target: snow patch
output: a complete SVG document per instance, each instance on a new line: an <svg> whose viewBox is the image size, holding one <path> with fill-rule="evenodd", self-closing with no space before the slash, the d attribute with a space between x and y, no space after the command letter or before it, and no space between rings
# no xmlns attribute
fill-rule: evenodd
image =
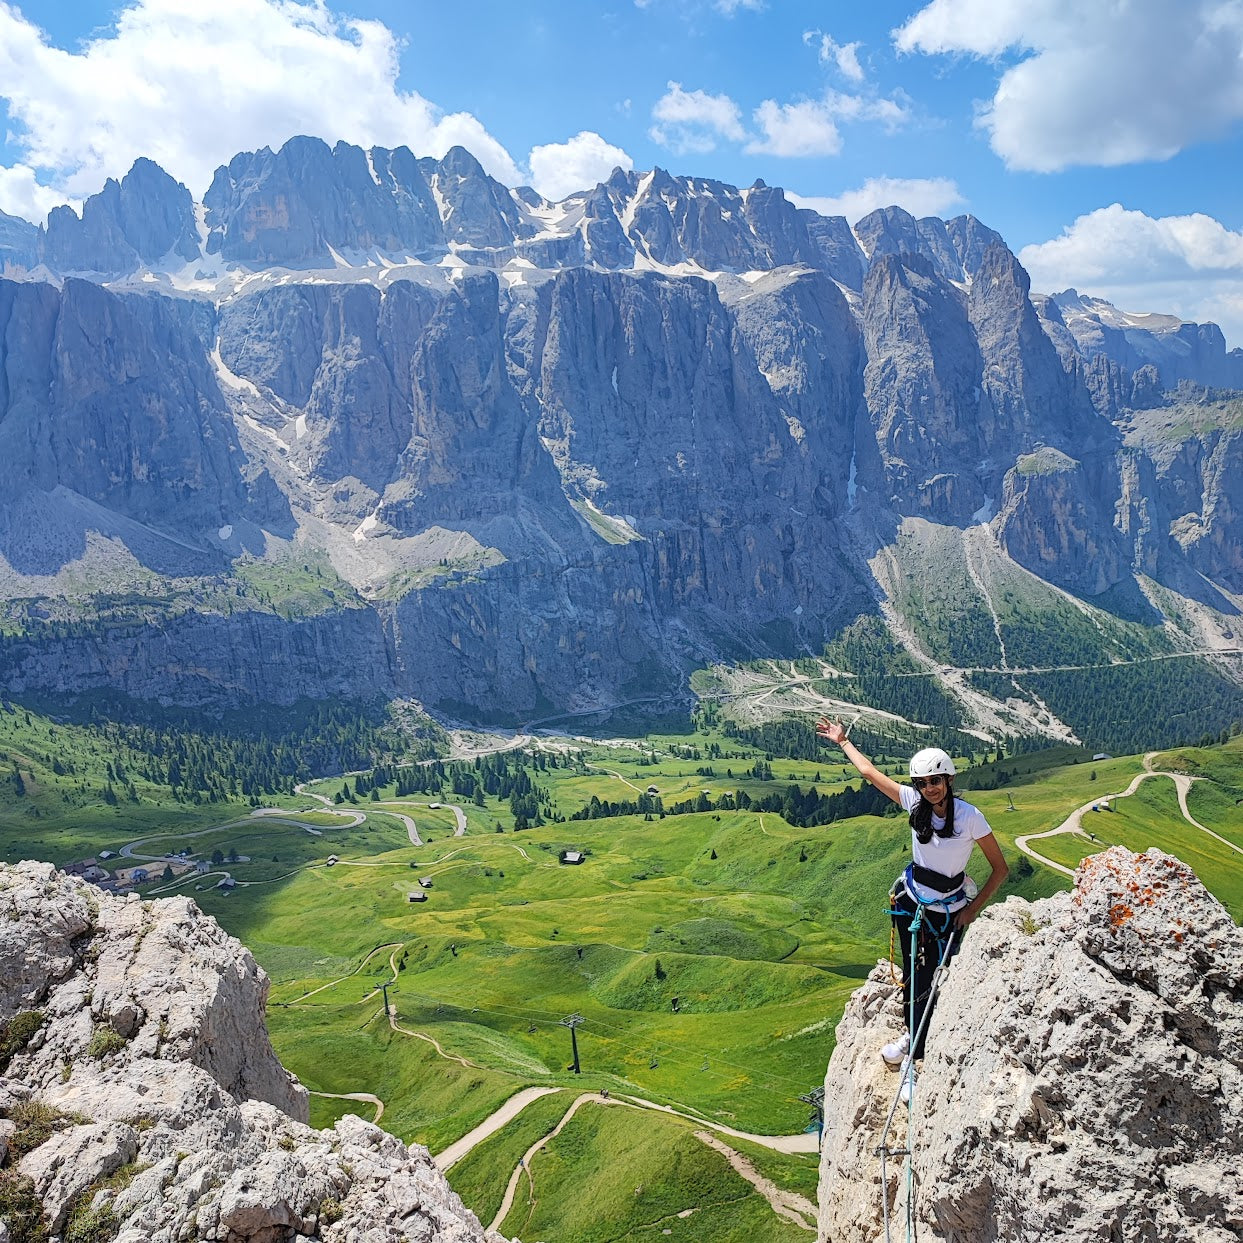
<svg viewBox="0 0 1243 1243"><path fill-rule="evenodd" d="M582 498L570 502L588 522L598 534L608 542L619 544L642 540L643 536L632 526L633 518L628 515L624 517L606 514L587 498Z"/></svg>
<svg viewBox="0 0 1243 1243"><path fill-rule="evenodd" d="M847 492L848 508L855 508L857 489L857 451L852 451L849 467L847 486Z"/></svg>
<svg viewBox="0 0 1243 1243"><path fill-rule="evenodd" d="M232 372L223 361L221 356L219 339L217 339L211 357L218 379L222 385L235 391L244 392L256 398L262 398L260 391L253 382Z"/></svg>
<svg viewBox="0 0 1243 1243"><path fill-rule="evenodd" d="M988 497L980 508L972 514L972 519L974 523L981 524L986 524L990 522L995 513L992 497Z"/></svg>
<svg viewBox="0 0 1243 1243"><path fill-rule="evenodd" d="M218 536L221 541L226 541L232 536L233 528L231 525L227 524L220 527L218 531Z"/></svg>
<svg viewBox="0 0 1243 1243"><path fill-rule="evenodd" d="M616 396L619 393L617 377L618 369L616 365L612 368L611 380L612 388Z"/></svg>
<svg viewBox="0 0 1243 1243"><path fill-rule="evenodd" d="M432 179L431 189L442 223L447 223L453 212L453 208L445 198L440 188L440 175L436 174Z"/></svg>
<svg viewBox="0 0 1243 1243"><path fill-rule="evenodd" d="M374 512L363 519L363 520L353 533L353 538L356 543L362 543L368 534L375 529L378 524L378 519Z"/></svg>
<svg viewBox="0 0 1243 1243"><path fill-rule="evenodd" d="M297 418L295 424L295 437L300 440L307 434L307 420L305 414L300 414Z"/></svg>
<svg viewBox="0 0 1243 1243"><path fill-rule="evenodd" d="M620 221L623 232L628 236L632 227L639 203L646 196L655 175L655 169L644 175L638 184L634 195L627 203L620 217Z"/></svg>

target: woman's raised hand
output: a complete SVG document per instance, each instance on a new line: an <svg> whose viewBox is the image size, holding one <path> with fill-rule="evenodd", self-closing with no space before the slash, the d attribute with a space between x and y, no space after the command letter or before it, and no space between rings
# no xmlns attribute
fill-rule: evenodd
<svg viewBox="0 0 1243 1243"><path fill-rule="evenodd" d="M821 716L816 723L816 734L839 746L846 738L846 731L840 723L831 720L826 716Z"/></svg>

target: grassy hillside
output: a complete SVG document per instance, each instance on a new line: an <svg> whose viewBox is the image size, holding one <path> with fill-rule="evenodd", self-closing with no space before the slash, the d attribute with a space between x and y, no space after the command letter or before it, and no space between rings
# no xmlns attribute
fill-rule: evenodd
<svg viewBox="0 0 1243 1243"><path fill-rule="evenodd" d="M653 796L661 805L746 791L754 799L795 786L831 793L859 784L832 747L806 759L771 758L706 721L697 733L610 745L565 740L529 768L545 823L520 831L509 797L453 794L475 768L445 769L444 788L396 797L398 772L365 796L338 776L273 800L269 815L244 803L195 805L127 771L139 801L100 802L98 791L116 778L115 755L96 733L18 710L0 714L0 837L4 858L45 857L61 863L129 844L137 856L184 850L210 870L144 886L143 893L187 892L251 948L273 979L268 1018L277 1052L315 1093L373 1092L385 1102L384 1127L440 1152L525 1086L556 1087L450 1170L450 1179L487 1223L497 1211L520 1158L558 1125L580 1092L593 1096L529 1161L501 1230L539 1239L784 1239L804 1235L694 1132L712 1122L757 1134L798 1134L809 1120L801 1095L820 1084L846 997L889 946L884 894L908 852L904 816L859 816L798 829L771 812L716 810L558 819L586 805ZM1042 858L1067 866L1114 840L1140 850L1153 843L1185 857L1237 918L1243 917L1243 815L1243 738L1156 756L1154 766L1192 775L1189 812L1224 842L1184 821L1170 777L1152 776L1108 812L1086 813L1084 832L1034 840ZM962 775L963 790L987 815L1013 868L1006 892L1042 896L1069 884L1056 870L1016 852L1015 837L1058 827L1074 809L1122 791L1145 770L1140 756L1092 761L1078 748L995 758ZM725 1139L777 1185L813 1197L815 1158ZM363 1105L315 1096L312 1117L319 1126ZM675 1108L691 1118L640 1111L624 1103L632 1097ZM571 1014L582 1073L571 1071ZM403 816L413 818L424 845L412 846ZM566 848L583 853L578 866L559 861ZM215 886L227 872L238 882L231 894Z"/></svg>

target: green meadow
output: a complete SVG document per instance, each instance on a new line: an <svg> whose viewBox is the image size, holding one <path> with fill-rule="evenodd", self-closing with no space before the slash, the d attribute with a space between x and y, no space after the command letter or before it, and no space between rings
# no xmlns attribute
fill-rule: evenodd
<svg viewBox="0 0 1243 1243"><path fill-rule="evenodd" d="M267 1018L277 1053L314 1093L370 1092L384 1100L383 1127L440 1153L527 1086L555 1088L450 1168L449 1179L488 1225L523 1154L556 1126L579 1093L594 1094L524 1170L501 1232L557 1241L661 1237L723 1241L806 1237L694 1132L714 1123L759 1136L803 1133L810 1111L799 1098L821 1084L845 999L889 947L885 894L907 858L909 834L903 815L859 816L804 828L751 809L564 819L591 802L633 801L653 787L664 806L744 791L754 800L795 785L828 794L859 784L831 747L818 762L770 757L711 730L620 745L549 739L568 758L532 770L555 819L517 832L509 800L426 794L398 797L392 784L360 798L337 775L268 802L269 815L241 803L192 805L130 775L134 796L109 806L91 795L107 778L108 750L88 734L20 710L0 714L0 772L20 775L0 786L0 851L6 860L35 856L62 864L130 843L136 855L188 850L191 860L218 859L207 875L152 882L144 894L187 893L249 947L273 979ZM1006 894L1037 898L1068 886L1067 878L1016 851L1015 837L1057 827L1076 807L1121 792L1144 767L1140 756L1091 761L1074 749L997 759L964 773L961 792L985 812L1012 866ZM1068 867L1114 841L1138 850L1155 844L1187 860L1239 920L1243 905L1238 852L1182 820L1172 780L1156 775L1106 812L1084 814L1084 832L1033 841L1041 856ZM1192 774L1191 815L1243 848L1243 739L1158 755L1156 765ZM776 1185L814 1200L817 1159L723 1137ZM320 1127L369 1105L315 1096L311 1121ZM673 1108L685 1117L628 1106L627 1097ZM424 845L413 847L399 813L414 818ZM458 835L453 803L465 811L466 835ZM223 871L238 882L230 893L216 887ZM582 853L581 864L561 862L564 850Z"/></svg>

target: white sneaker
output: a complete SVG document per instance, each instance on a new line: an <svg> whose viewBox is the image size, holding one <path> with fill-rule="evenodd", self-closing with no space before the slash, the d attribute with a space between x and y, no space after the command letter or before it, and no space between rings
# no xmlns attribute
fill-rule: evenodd
<svg viewBox="0 0 1243 1243"><path fill-rule="evenodd" d="M905 1106L909 1103L917 1081L917 1075L913 1068L908 1069L904 1061L901 1071L903 1078L899 1095L900 1102Z"/></svg>
<svg viewBox="0 0 1243 1243"><path fill-rule="evenodd" d="M892 1070L902 1066L910 1048L910 1033L908 1031L903 1033L901 1037L884 1045L881 1050L882 1059Z"/></svg>

